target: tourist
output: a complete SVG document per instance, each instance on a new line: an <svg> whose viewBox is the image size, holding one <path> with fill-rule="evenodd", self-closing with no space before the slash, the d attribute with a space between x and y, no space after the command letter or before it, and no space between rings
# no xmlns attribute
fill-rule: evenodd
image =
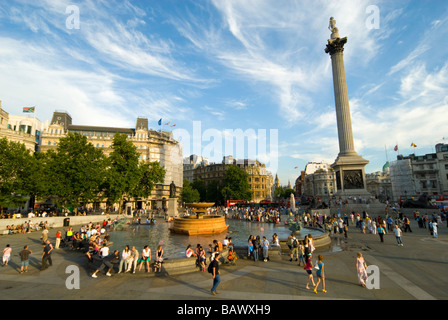
<svg viewBox="0 0 448 320"><path fill-rule="evenodd" d="M161 245L160 244L157 248L156 253L156 259L154 265L154 272L159 272L161 271L161 267L163 262L163 249Z"/></svg>
<svg viewBox="0 0 448 320"><path fill-rule="evenodd" d="M11 258L12 249L9 244L7 244L3 251L3 255L2 260L3 261L2 266L7 266Z"/></svg>
<svg viewBox="0 0 448 320"><path fill-rule="evenodd" d="M394 231L397 242L398 247L399 246L403 246L403 243L401 238L402 234L402 230L400 229L398 225L395 225Z"/></svg>
<svg viewBox="0 0 448 320"><path fill-rule="evenodd" d="M42 255L41 270L42 271L46 269L50 266L51 268L52 264L52 260L51 255L52 255L53 247L49 240L47 240L46 243L45 247L44 247ZM49 266L48 264L49 262Z"/></svg>
<svg viewBox="0 0 448 320"><path fill-rule="evenodd" d="M203 247L199 245L198 250L198 257L197 261L201 271L205 271L206 255L206 253L204 249L203 251Z"/></svg>
<svg viewBox="0 0 448 320"><path fill-rule="evenodd" d="M119 270L118 273L121 273L124 265L124 270L127 270L128 265L130 256L131 256L131 252L129 246L130 245L126 245L124 250L122 252L119 266Z"/></svg>
<svg viewBox="0 0 448 320"><path fill-rule="evenodd" d="M98 269L94 271L94 272L92 275L93 278L97 278L97 273L106 267L108 267L108 269L106 273L107 276L111 276L113 274L109 273L111 272L113 268L113 264L118 263L119 259L119 251L117 250L116 249L113 253L107 256L102 259L102 263Z"/></svg>
<svg viewBox="0 0 448 320"><path fill-rule="evenodd" d="M185 249L185 253L186 257L193 257L191 256L197 257L197 254L191 249L191 245L188 245L186 251Z"/></svg>
<svg viewBox="0 0 448 320"><path fill-rule="evenodd" d="M291 262L293 257L292 252L292 248L293 238L295 238L294 233L291 233L288 237L287 242L288 250L289 248L290 262Z"/></svg>
<svg viewBox="0 0 448 320"><path fill-rule="evenodd" d="M276 233L275 232L272 238L271 246L274 247L280 247L280 245L278 237Z"/></svg>
<svg viewBox="0 0 448 320"><path fill-rule="evenodd" d="M438 224L435 219L434 221L433 219L432 224L432 233L434 238L437 238L438 236Z"/></svg>
<svg viewBox="0 0 448 320"><path fill-rule="evenodd" d="M49 232L47 228L45 226L42 231L42 244L45 245L48 238L48 234Z"/></svg>
<svg viewBox="0 0 448 320"><path fill-rule="evenodd" d="M251 234L248 239L248 257L251 258L249 257L253 256L254 248L253 241L253 237Z"/></svg>
<svg viewBox="0 0 448 320"><path fill-rule="evenodd" d="M130 272L133 266L133 273L135 273L137 268L137 264L139 259L139 253L135 246L132 246L126 272Z"/></svg>
<svg viewBox="0 0 448 320"><path fill-rule="evenodd" d="M320 254L318 257L317 266L318 270L317 268L316 274L318 279L316 284L314 288L314 293L317 294L317 289L321 281L322 283L322 292L324 293L328 292L325 289L325 284L324 267L323 258Z"/></svg>
<svg viewBox="0 0 448 320"><path fill-rule="evenodd" d="M358 277L358 281L359 283L362 287L366 287L367 273L367 266L365 261L362 255L363 254L359 252L357 255L356 264L356 268Z"/></svg>
<svg viewBox="0 0 448 320"><path fill-rule="evenodd" d="M253 245L253 255L254 261L258 261L259 255L260 243L260 239L258 235L257 237L253 237L252 241Z"/></svg>
<svg viewBox="0 0 448 320"><path fill-rule="evenodd" d="M314 253L315 249L315 248L312 236L311 234L308 234L308 238L310 250L311 253Z"/></svg>
<svg viewBox="0 0 448 320"><path fill-rule="evenodd" d="M263 254L264 262L267 262L269 258L268 256L269 242L266 238L267 237L263 236L262 245Z"/></svg>
<svg viewBox="0 0 448 320"><path fill-rule="evenodd" d="M384 242L384 237L383 239L385 231L383 226L382 223L378 223L378 227L377 228L381 243L382 242Z"/></svg>
<svg viewBox="0 0 448 320"><path fill-rule="evenodd" d="M143 250L142 251L142 256L140 260L139 270L140 272L143 264L144 262L146 265L146 269L149 274L150 270L150 265L151 255L151 251L148 245L145 245Z"/></svg>
<svg viewBox="0 0 448 320"><path fill-rule="evenodd" d="M226 236L223 241L222 244L223 248L227 248L227 247L229 243L228 237Z"/></svg>
<svg viewBox="0 0 448 320"><path fill-rule="evenodd" d="M55 249L59 249L60 248L61 238L62 235L60 230L58 230L56 234L56 238Z"/></svg>
<svg viewBox="0 0 448 320"><path fill-rule="evenodd" d="M99 251L100 257L103 258L109 255L109 246L108 248L107 243L103 242L103 244L100 250Z"/></svg>
<svg viewBox="0 0 448 320"><path fill-rule="evenodd" d="M412 231L410 227L410 220L406 217L404 217L404 223L405 227L404 228L404 232L407 232L409 229L409 232L413 232Z"/></svg>
<svg viewBox="0 0 448 320"><path fill-rule="evenodd" d="M290 239L290 243L292 244L287 246L290 247L290 262L294 260L293 259L295 256L295 261L298 261L298 250L299 242L297 238L295 237L294 233L291 233L290 238L288 238L288 240Z"/></svg>
<svg viewBox="0 0 448 320"><path fill-rule="evenodd" d="M28 271L29 261L29 257L32 253L32 251L28 249L28 247L29 246L25 245L23 250L19 253L19 255L21 258L21 264L20 273L26 272Z"/></svg>
<svg viewBox="0 0 448 320"><path fill-rule="evenodd" d="M228 245L227 245L229 249L230 251L230 249L232 250L234 249L234 245L232 241L232 239L230 236L228 239Z"/></svg>
<svg viewBox="0 0 448 320"><path fill-rule="evenodd" d="M299 241L298 251L299 255L299 261L298 266L301 266L302 261L303 263L303 265L305 265L305 261L304 254L305 254L304 250L305 248L303 244L303 241Z"/></svg>
<svg viewBox="0 0 448 320"><path fill-rule="evenodd" d="M214 260L211 262L210 267L212 271L213 279L213 285L211 289L211 293L214 295L218 294L217 289L217 288L220 283L220 276L219 265L219 261L218 261L220 253L218 251L215 255Z"/></svg>
<svg viewBox="0 0 448 320"><path fill-rule="evenodd" d="M308 280L305 288L308 290L310 289L309 287L310 281L312 284L314 288L315 286L315 285L312 273L313 265L311 259L312 256L310 255L306 261L304 268L306 272L308 275Z"/></svg>

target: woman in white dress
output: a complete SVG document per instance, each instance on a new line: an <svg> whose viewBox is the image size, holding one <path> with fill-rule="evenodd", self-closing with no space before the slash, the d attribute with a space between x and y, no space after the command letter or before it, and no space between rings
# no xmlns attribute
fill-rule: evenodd
<svg viewBox="0 0 448 320"><path fill-rule="evenodd" d="M362 255L362 253L358 253L357 256L356 263L356 267L359 284L363 287L366 287L367 273L366 268L367 270L367 266L365 261Z"/></svg>

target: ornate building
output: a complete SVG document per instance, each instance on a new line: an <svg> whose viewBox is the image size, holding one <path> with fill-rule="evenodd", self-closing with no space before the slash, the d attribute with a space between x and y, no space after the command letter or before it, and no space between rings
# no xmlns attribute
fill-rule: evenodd
<svg viewBox="0 0 448 320"><path fill-rule="evenodd" d="M166 173L165 180L162 184L158 184L149 199L137 199L134 203L134 208L139 209L143 209L166 208L168 199L170 194L170 184L174 181L176 188L176 194L180 194L183 182L182 147L180 143L173 139L172 133L149 129L148 124L148 119L138 117L135 128L120 128L93 126L73 125L71 116L67 112L61 111L55 111L48 129L43 132L41 148L42 152L56 148L60 139L66 136L69 132L78 133L87 137L88 141L101 150L107 155L112 151L111 147L115 133L123 133L127 135L129 140L134 144L140 154L140 161L146 161L150 162L157 161L166 169ZM94 209L105 208L105 203L98 203L93 205Z"/></svg>
<svg viewBox="0 0 448 320"><path fill-rule="evenodd" d="M1 100L0 102L0 139L6 137L10 141L19 142L24 144L27 150L28 150L32 153L39 151L39 147L41 140L41 133L48 127L48 123L43 123L38 119L34 117L10 115L9 113L2 109Z"/></svg>
<svg viewBox="0 0 448 320"><path fill-rule="evenodd" d="M234 159L231 155L223 158L223 162L218 164L214 163L197 166L194 170L194 180L201 179L207 184L211 181L217 181L222 184L225 178L226 169L231 165L235 165L247 172L248 176L248 181L252 195L252 202L259 202L263 200L272 200L272 191L273 179L271 173L266 169L266 165L256 160L244 159L245 160ZM240 199L232 199L236 201Z"/></svg>
<svg viewBox="0 0 448 320"><path fill-rule="evenodd" d="M335 171L333 169L330 165L324 162L316 163L318 162L311 162L306 165L304 173L303 195L309 197L317 197L327 202L337 192Z"/></svg>

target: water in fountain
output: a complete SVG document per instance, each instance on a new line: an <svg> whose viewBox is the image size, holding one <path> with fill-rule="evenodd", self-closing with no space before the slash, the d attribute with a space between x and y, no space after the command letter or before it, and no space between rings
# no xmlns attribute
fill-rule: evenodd
<svg viewBox="0 0 448 320"><path fill-rule="evenodd" d="M110 236L111 240L114 244L113 249L123 250L126 245L135 246L139 251L148 244L154 255L157 245L162 244L165 258L177 258L184 257L184 251L190 243L193 249L200 243L207 252L209 246L215 239L221 241L225 238L226 235L230 236L235 246L247 246L248 235L265 236L270 242L274 233L277 234L280 240L285 239L292 233L287 226L280 224L252 222L241 220L226 219L226 222L229 226L228 232L216 235L204 235L190 236L172 233L169 229L172 224L158 221L155 225L128 225L121 231L111 231ZM300 233L304 235L311 234L315 237L321 236L322 232L312 229L303 228Z"/></svg>

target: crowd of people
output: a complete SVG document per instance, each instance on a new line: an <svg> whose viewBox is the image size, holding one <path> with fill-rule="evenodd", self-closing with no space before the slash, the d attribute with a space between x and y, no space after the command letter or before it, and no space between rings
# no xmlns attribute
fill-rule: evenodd
<svg viewBox="0 0 448 320"><path fill-rule="evenodd" d="M110 249L113 244L110 240L109 231L113 226L115 221L109 219L99 223L90 223L81 227L76 232L71 226L64 234L58 229L54 247L48 239L48 222L40 222L37 228L30 225L21 228L25 233L34 230L42 230L41 238L43 249L41 257L41 270L45 270L52 265L51 253L61 248L78 251L85 255L89 263L99 262L99 267L95 267L91 276L95 279L102 270L106 270L106 276L111 276L114 265L118 265L118 273L134 273L143 271L148 272L161 272L164 259L163 243L159 243L153 255L148 245L139 250L134 246L126 245L122 251ZM402 232L412 232L410 218L398 214L394 217L388 214L372 218L365 210L360 214L356 212L335 214L328 216L317 211L305 212L289 216L290 220L299 221L306 227L317 227L327 231L330 235L343 234L346 238L349 225L355 226L363 234L378 234L381 242L384 242L384 234L394 233L398 246L403 246ZM313 256L315 249L312 235L307 235L302 239L297 239L295 233L291 233L286 242L289 252L289 262L296 262L303 267L307 275L306 289L312 289L317 295L317 289L322 285L322 292L326 293L325 280L324 258L320 254L313 264ZM231 237L226 236L223 240L214 240L207 250L199 243L194 250L189 244L185 250L185 257L196 258L196 265L201 272L205 272L207 264L211 267L213 276L213 284L212 293L217 294L216 289L220 282L219 273L219 266L215 261L222 256L223 250L228 249L227 261L235 263L237 257ZM229 218L250 221L280 223L281 215L279 210L262 208L257 209L248 207L233 209L227 213ZM269 262L269 248L281 246L278 237L275 233L270 241L264 236L250 235L247 241L247 257L255 261ZM429 217L420 215L416 210L413 217L420 228L427 228L432 235L437 238L438 228L442 226L442 217L439 213ZM359 284L365 286L367 265L359 252L356 261L356 267ZM21 261L20 272L28 272L29 258L33 253L26 245L20 252ZM3 266L7 266L11 258L12 250L9 244L3 250ZM313 270L315 270L317 281L314 281Z"/></svg>

